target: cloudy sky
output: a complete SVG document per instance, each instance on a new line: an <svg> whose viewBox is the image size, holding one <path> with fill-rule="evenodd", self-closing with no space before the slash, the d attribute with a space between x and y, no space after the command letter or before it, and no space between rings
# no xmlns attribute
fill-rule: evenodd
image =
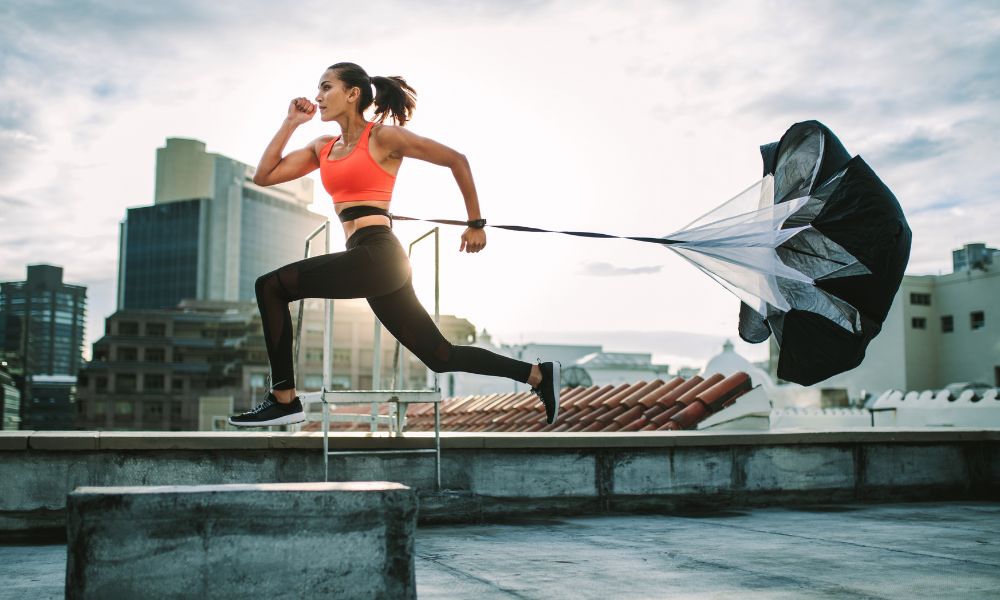
<svg viewBox="0 0 1000 600"><path fill-rule="evenodd" d="M89 341L98 338L114 305L118 224L128 207L152 204L155 151L169 137L197 138L212 150L255 166L293 96L312 97L324 67L341 60L357 61L373 75L403 74L420 94L412 129L462 151L472 164L485 216L491 222L636 235L666 235L737 193L761 176L758 145L777 140L792 122L816 118L832 128L851 152L861 154L898 196L914 232L909 274L949 272L951 250L973 240L1000 246L1000 6L995 2L677 2L633 1L297 2L294 9L272 2L3 1L0 5L0 280L24 279L26 263L63 265L67 282L89 286ZM459 230L449 227L443 234L442 311L468 318L504 341L589 341L613 350L653 350L659 358L700 357L705 352L677 344L659 346L646 334L631 347L623 332L686 332L703 341L735 336L738 300L682 260L656 245L488 230L489 247L478 255L458 254ZM462 201L448 170L409 160L401 169L392 210L409 216L465 218ZM431 307L432 255L428 251L413 258L418 291ZM289 145L293 149L337 127L315 121L300 127ZM427 230L427 224L399 224L396 231L405 242ZM332 212L317 177L315 211ZM737 347L755 359L767 355L763 347Z"/></svg>

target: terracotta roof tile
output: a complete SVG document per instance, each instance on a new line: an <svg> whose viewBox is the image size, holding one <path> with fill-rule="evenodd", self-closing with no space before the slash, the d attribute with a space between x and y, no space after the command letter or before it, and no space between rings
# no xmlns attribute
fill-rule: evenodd
<svg viewBox="0 0 1000 600"><path fill-rule="evenodd" d="M636 419L622 427L621 431L638 431L644 428L649 422L645 417L646 416L640 414L637 419Z"/></svg>
<svg viewBox="0 0 1000 600"><path fill-rule="evenodd" d="M675 403L663 411L650 419L651 422L658 425L662 425L668 423L674 415L681 411L685 406L679 403Z"/></svg>
<svg viewBox="0 0 1000 600"><path fill-rule="evenodd" d="M628 384L563 389L559 418L552 425L546 424L542 404L532 392L498 393L445 399L440 405L442 429L446 431L556 431L567 432L590 431L639 431L688 429L696 426L699 421L733 403L735 399L750 389L750 378L744 372L727 377L715 373L706 379L696 376L686 380L676 377L667 382L656 380L649 382L641 381ZM407 430L428 431L433 429L433 406L429 404L409 405L407 412ZM368 431L368 422L335 422L330 424L334 431ZM356 407L357 414L366 415L370 413L369 407ZM319 430L320 423L309 423L306 430ZM385 415L389 407L381 406L380 412ZM345 410L337 410L342 414L350 414Z"/></svg>
<svg viewBox="0 0 1000 600"><path fill-rule="evenodd" d="M708 408L699 400L695 400L688 405L672 417L670 422L675 423L682 429L691 429L699 421L705 418L710 412Z"/></svg>
<svg viewBox="0 0 1000 600"><path fill-rule="evenodd" d="M657 379L645 385L639 387L624 398L623 397L622 403L631 408L640 402L641 399L649 395L665 384L662 380Z"/></svg>
<svg viewBox="0 0 1000 600"><path fill-rule="evenodd" d="M657 405L660 400L670 392L685 382L684 378L677 377L659 387L639 400L639 402L648 408L650 408Z"/></svg>
<svg viewBox="0 0 1000 600"><path fill-rule="evenodd" d="M614 422L621 427L630 423L642 415L645 407L641 405L636 405L614 418Z"/></svg>
<svg viewBox="0 0 1000 600"><path fill-rule="evenodd" d="M698 394L698 399L702 402L714 412L722 409L726 402L733 400L737 397L749 391L752 386L749 376L743 372L738 372L726 378L713 387Z"/></svg>
<svg viewBox="0 0 1000 600"><path fill-rule="evenodd" d="M595 409L590 415L593 420L597 420L606 423L613 420L617 421L617 417L625 412L629 411L629 408L623 404L619 404L608 409L600 412L600 409Z"/></svg>
<svg viewBox="0 0 1000 600"><path fill-rule="evenodd" d="M665 411L668 407L664 404L655 404L645 410L644 414L647 419L651 419L657 415Z"/></svg>
<svg viewBox="0 0 1000 600"><path fill-rule="evenodd" d="M723 380L725 378L720 374L713 374L712 376L702 381L682 395L677 398L676 402L684 405L688 405L696 399L698 394L710 388L717 383Z"/></svg>
<svg viewBox="0 0 1000 600"><path fill-rule="evenodd" d="M595 407L599 405L614 405L618 404L623 396L628 393L628 390L633 387L632 385L622 384L608 393L592 397L587 403L586 405L590 407Z"/></svg>

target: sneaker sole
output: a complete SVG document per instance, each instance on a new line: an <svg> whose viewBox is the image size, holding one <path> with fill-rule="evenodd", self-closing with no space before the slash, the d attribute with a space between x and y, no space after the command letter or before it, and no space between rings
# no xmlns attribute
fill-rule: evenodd
<svg viewBox="0 0 1000 600"><path fill-rule="evenodd" d="M232 417L228 421L229 424L239 427L259 427L294 424L306 421L304 412L300 412L265 421L233 421Z"/></svg>
<svg viewBox="0 0 1000 600"><path fill-rule="evenodd" d="M561 382L560 363L553 361L552 372L555 408L552 420L553 424L558 419L560 403L560 394Z"/></svg>

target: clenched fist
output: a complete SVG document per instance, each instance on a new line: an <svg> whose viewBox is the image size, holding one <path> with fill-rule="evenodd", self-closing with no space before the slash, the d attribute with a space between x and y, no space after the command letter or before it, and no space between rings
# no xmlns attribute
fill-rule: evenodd
<svg viewBox="0 0 1000 600"><path fill-rule="evenodd" d="M315 115L317 106L304 97L300 97L292 100L289 105L288 111L287 120L297 125L307 122Z"/></svg>

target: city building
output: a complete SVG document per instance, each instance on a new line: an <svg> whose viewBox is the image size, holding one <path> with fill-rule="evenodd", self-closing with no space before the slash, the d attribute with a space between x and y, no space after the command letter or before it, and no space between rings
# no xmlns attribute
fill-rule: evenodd
<svg viewBox="0 0 1000 600"><path fill-rule="evenodd" d="M998 253L982 244L970 244L953 252L954 272L941 275L908 275L904 277L880 333L868 347L864 361L857 368L811 386L825 394L840 393L850 397L852 405L858 405L889 390L907 391L940 390L952 384L966 383L1000 387L1000 300L1000 260L994 260ZM776 350L772 344L772 358ZM803 406L802 402L790 404Z"/></svg>
<svg viewBox="0 0 1000 600"><path fill-rule="evenodd" d="M82 355L86 320L86 286L64 284L62 267L41 264L27 266L27 277L25 281L0 282L0 347L11 374L21 382L20 428L41 430L66 429L72 425L76 376L83 363Z"/></svg>
<svg viewBox="0 0 1000 600"><path fill-rule="evenodd" d="M20 414L21 394L14 376L8 368L8 363L0 359L0 412L0 417L1 421L0 430L19 430L21 421Z"/></svg>
<svg viewBox="0 0 1000 600"><path fill-rule="evenodd" d="M952 254L953 262L953 272L957 273L960 272L978 270L985 270L991 267L995 268L1000 267L1000 250L988 247L982 243L967 244L960 249L953 250Z"/></svg>
<svg viewBox="0 0 1000 600"><path fill-rule="evenodd" d="M268 383L269 368L259 313L255 303L196 300L185 300L173 309L129 309L117 311L106 320L105 335L93 345L93 359L79 376L77 429L116 430L227 430L226 420L232 413L247 410L262 399ZM332 389L368 389L390 385L396 341L381 328L381 380L373 383L375 320L365 300L337 300L334 308ZM302 342L296 377L299 390L319 390L323 385L323 299L308 299L305 304ZM401 354L403 378L399 387L424 388L428 381L427 368L407 351ZM441 315L441 330L452 343L466 343L476 330L470 322L448 315ZM295 316L297 304L290 305Z"/></svg>
<svg viewBox="0 0 1000 600"><path fill-rule="evenodd" d="M117 308L122 309L174 308L182 299L237 301L255 300L254 284L257 277L282 265L302 258L305 238L327 220L307 208L313 199L312 179L304 178L264 188L253 183L254 168L225 156L207 152L203 141L168 137L165 146L157 150L154 205L128 209L126 218L120 223Z"/></svg>

